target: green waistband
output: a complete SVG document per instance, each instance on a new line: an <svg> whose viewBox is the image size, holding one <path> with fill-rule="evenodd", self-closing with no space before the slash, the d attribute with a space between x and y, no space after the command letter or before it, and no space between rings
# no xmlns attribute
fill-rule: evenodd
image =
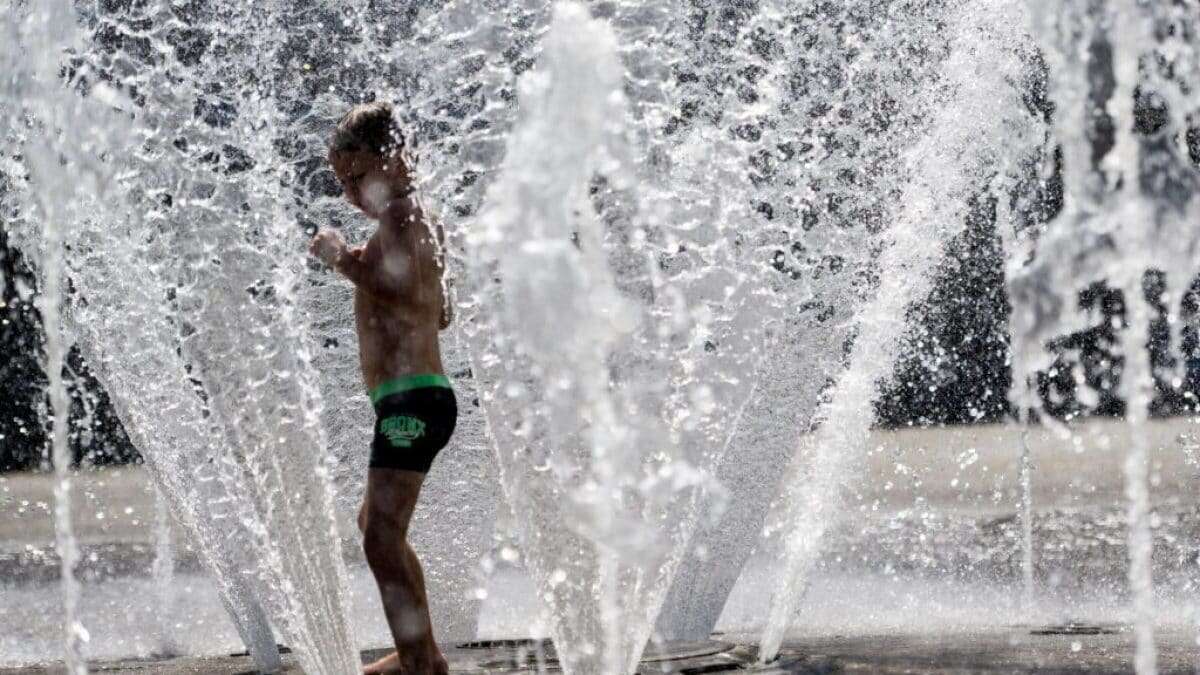
<svg viewBox="0 0 1200 675"><path fill-rule="evenodd" d="M377 404L382 399L390 395L418 388L429 387L440 387L451 388L451 382L445 374L417 374L386 380L370 391L370 398L373 404Z"/></svg>

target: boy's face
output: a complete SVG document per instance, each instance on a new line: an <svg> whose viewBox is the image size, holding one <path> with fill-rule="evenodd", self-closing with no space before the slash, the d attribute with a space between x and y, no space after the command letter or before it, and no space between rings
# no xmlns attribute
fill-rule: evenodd
<svg viewBox="0 0 1200 675"><path fill-rule="evenodd" d="M392 156L390 161L375 153L360 151L330 152L329 160L336 176L343 187L345 199L371 218L378 218L391 200L405 192L408 186L408 174L403 161L398 154Z"/></svg>

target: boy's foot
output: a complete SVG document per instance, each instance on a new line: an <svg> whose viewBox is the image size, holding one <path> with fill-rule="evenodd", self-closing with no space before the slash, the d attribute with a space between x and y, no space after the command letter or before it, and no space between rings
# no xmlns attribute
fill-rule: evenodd
<svg viewBox="0 0 1200 675"><path fill-rule="evenodd" d="M401 674L406 672L401 666L398 652L394 651L388 655L370 664L364 666L361 672L365 675L392 675ZM449 674L448 662L440 652L434 655L430 660L433 665L432 675L445 675Z"/></svg>
<svg viewBox="0 0 1200 675"><path fill-rule="evenodd" d="M381 675L399 672L399 657L398 652L393 652L382 658L370 664L363 666L362 673L365 675Z"/></svg>

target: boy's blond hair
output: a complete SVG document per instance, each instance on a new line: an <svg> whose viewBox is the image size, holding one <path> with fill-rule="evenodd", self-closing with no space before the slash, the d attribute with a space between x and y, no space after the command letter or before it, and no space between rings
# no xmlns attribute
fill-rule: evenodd
<svg viewBox="0 0 1200 675"><path fill-rule="evenodd" d="M386 157L405 149L405 139L394 118L392 105L385 102L374 102L356 105L347 112L338 123L330 142L330 153L352 152L369 152Z"/></svg>

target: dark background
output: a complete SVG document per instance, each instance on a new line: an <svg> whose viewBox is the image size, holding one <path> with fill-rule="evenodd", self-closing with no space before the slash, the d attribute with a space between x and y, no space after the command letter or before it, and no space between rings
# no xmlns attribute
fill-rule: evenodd
<svg viewBox="0 0 1200 675"><path fill-rule="evenodd" d="M21 253L9 245L7 232L0 222L0 471L49 467L47 444L48 419L47 380L42 367L44 339L40 316L34 304L37 300L35 280ZM96 464L137 460L137 453L130 444L106 394L92 376L76 350L72 349L68 356L64 374L71 402L72 418L71 443L77 463L84 457Z"/></svg>

